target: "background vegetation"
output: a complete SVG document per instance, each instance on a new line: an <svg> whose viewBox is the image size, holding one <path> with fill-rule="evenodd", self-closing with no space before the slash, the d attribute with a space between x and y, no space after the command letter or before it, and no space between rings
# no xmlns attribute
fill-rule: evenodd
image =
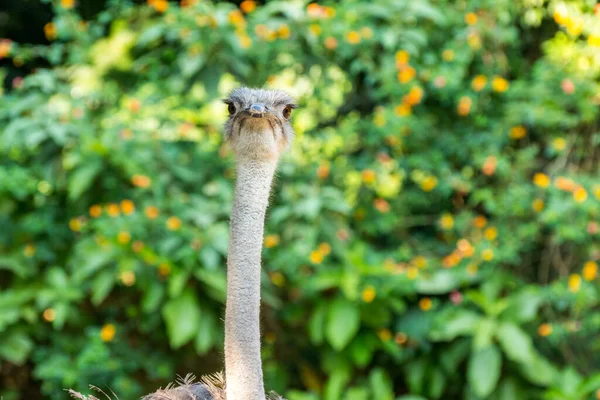
<svg viewBox="0 0 600 400"><path fill-rule="evenodd" d="M0 394L5 400L67 397L63 388L111 387L122 399L133 399L171 381L177 373L207 374L222 369L225 262L234 171L232 158L220 135L226 111L219 99L239 84L290 89L301 105L292 118L298 137L281 165L266 226L263 284L263 355L267 385L292 400L543 399L600 399L600 286L597 263L600 256L600 131L599 127L600 9L594 1L496 0L446 1L348 0L318 4L302 1L234 2L149 0L145 2L15 1L1 19L7 37L0 40L0 69L5 85L0 104Z"/></svg>

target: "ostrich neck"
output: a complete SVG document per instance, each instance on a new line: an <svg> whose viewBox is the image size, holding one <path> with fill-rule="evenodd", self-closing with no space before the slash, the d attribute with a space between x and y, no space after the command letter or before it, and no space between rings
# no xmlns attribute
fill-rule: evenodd
<svg viewBox="0 0 600 400"><path fill-rule="evenodd" d="M265 214L269 198L271 184L277 162L273 161L239 161L237 167L237 174L230 229L230 240L227 264L227 292L225 326L225 363L227 400L264 400L265 396L260 351L260 332L259 325L261 253L263 239Z"/></svg>

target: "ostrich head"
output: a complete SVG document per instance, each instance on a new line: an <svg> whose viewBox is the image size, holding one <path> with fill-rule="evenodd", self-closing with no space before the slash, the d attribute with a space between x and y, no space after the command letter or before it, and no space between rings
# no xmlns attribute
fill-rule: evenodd
<svg viewBox="0 0 600 400"><path fill-rule="evenodd" d="M260 161L276 161L290 144L294 134L290 121L292 110L297 107L291 96L285 92L280 90L255 89L243 87L233 90L225 102L228 106L229 118L225 125L225 136L231 145L234 152L239 161L245 160Z"/></svg>

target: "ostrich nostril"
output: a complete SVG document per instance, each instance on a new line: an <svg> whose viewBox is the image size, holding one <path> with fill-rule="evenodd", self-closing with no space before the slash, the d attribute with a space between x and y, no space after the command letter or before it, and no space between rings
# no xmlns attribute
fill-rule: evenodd
<svg viewBox="0 0 600 400"><path fill-rule="evenodd" d="M262 104L252 104L249 108L250 115L251 113L253 117L260 117L264 114L265 110L265 106Z"/></svg>

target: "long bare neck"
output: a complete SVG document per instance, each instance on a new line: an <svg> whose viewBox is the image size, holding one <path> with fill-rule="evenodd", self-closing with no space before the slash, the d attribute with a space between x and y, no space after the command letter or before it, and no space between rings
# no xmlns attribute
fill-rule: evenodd
<svg viewBox="0 0 600 400"><path fill-rule="evenodd" d="M260 351L260 331L259 327L261 252L263 239L265 214L268 203L271 184L276 166L276 160L270 161L238 161L237 174L230 230L230 241L227 265L227 294L225 324L225 363L227 400L264 400L265 396Z"/></svg>

